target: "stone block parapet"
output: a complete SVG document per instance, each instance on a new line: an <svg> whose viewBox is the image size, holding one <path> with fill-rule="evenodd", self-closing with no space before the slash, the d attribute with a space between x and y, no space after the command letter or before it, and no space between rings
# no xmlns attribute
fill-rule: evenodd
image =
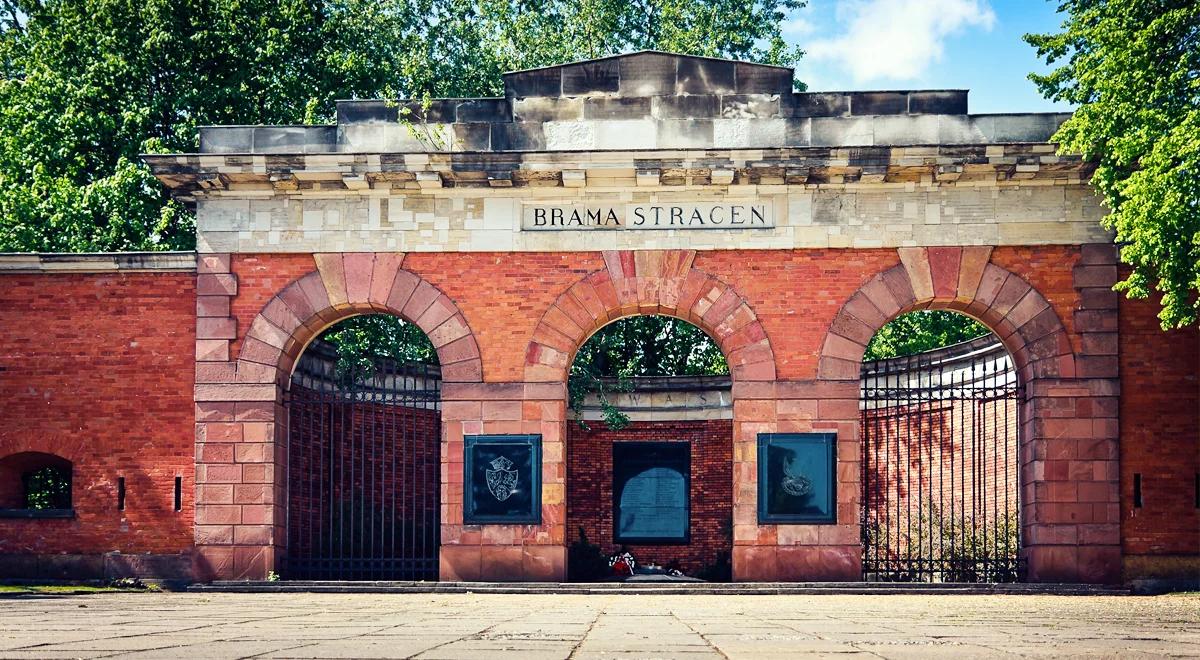
<svg viewBox="0 0 1200 660"><path fill-rule="evenodd" d="M1051 140L1068 113L969 115L964 90L794 93L791 69L649 51L506 74L504 97L436 100L423 103L358 100L338 102L335 126L209 126L200 130L200 153L143 156L175 198L197 203L198 248L201 252L550 251L652 249L891 248L924 245L1069 245L1107 242L1112 236L1097 223L1104 214L1088 184L1094 165L1077 156L1059 154ZM735 221L751 204L760 221L754 227ZM654 212L653 223L633 221Z"/></svg>
<svg viewBox="0 0 1200 660"><path fill-rule="evenodd" d="M434 122L414 120L408 116L391 121L366 121L328 126L218 126L201 128L201 153L268 154L518 152L627 149L775 148L779 147L890 146L953 144L1046 143L1070 114L1056 113L953 115L914 114L796 117L779 115L779 97L731 101L726 97L713 97L709 103L675 101L657 101L650 104L607 103L588 113L589 104L564 104L543 99L514 100L513 115L500 122ZM376 106L380 115L396 114L397 105L380 102L352 102L372 105L352 115L372 115ZM466 103L452 100L457 107Z"/></svg>
<svg viewBox="0 0 1200 660"><path fill-rule="evenodd" d="M683 149L1025 143L1046 143L1069 114L1053 113L968 115L967 90L918 90L826 92L795 92L792 69L746 62L646 51L504 74L504 97L435 99L426 101L344 100L337 103L336 124L319 126L238 126L202 127L200 143L202 153L254 154L508 152L634 149Z"/></svg>

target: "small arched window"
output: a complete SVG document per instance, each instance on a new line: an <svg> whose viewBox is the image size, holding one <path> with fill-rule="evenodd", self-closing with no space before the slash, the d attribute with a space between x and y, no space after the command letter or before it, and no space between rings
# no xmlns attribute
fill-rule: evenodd
<svg viewBox="0 0 1200 660"><path fill-rule="evenodd" d="M0 459L0 517L73 517L72 492L72 465L70 461L55 455L37 452L23 452Z"/></svg>

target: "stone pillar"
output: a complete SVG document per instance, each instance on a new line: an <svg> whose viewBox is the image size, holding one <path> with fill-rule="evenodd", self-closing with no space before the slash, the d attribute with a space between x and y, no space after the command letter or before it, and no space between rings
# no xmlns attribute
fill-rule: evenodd
<svg viewBox="0 0 1200 660"><path fill-rule="evenodd" d="M1071 272L1080 303L1073 315L1074 328L1079 338L1073 374L1065 370L1058 374L1039 374L1030 382L1023 426L1029 451L1023 453L1023 495L1030 504L1023 525L1031 581L1114 583L1120 580L1121 565L1119 479L1119 437L1118 294L1111 289L1118 279L1115 248L1112 244L1083 245L1079 262ZM1035 341L1030 350L1041 350Z"/></svg>
<svg viewBox="0 0 1200 660"><path fill-rule="evenodd" d="M735 414L734 443L734 536L733 571L734 581L857 581L861 579L862 554L859 504L861 497L861 475L859 443L858 379L837 381L783 381L734 383L733 390ZM835 524L758 524L758 483L757 440L760 433L810 433L831 432L837 434L837 519Z"/></svg>
<svg viewBox="0 0 1200 660"><path fill-rule="evenodd" d="M196 384L196 478L195 539L198 564L195 571L199 579L264 578L275 566L275 551L282 538L281 516L282 484L276 484L274 472L282 445L275 437L277 419L280 414L278 387L273 383L249 383L251 374L240 373L230 350L237 336L236 320L230 311L231 301L239 292L229 254L205 254L198 258L197 295Z"/></svg>
<svg viewBox="0 0 1200 660"><path fill-rule="evenodd" d="M566 576L565 515L565 386L560 383L454 383L443 383L442 505L440 578L445 581L564 581ZM482 434L540 434L542 445L541 525L464 525L463 520L464 484L464 436Z"/></svg>

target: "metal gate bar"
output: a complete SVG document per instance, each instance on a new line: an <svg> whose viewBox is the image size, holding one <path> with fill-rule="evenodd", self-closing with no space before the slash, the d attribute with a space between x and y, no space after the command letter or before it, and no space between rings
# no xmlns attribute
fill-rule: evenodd
<svg viewBox="0 0 1200 660"><path fill-rule="evenodd" d="M285 400L287 411L287 546L281 574L290 579L359 580L437 580L440 519L440 373L437 367L378 359L339 370L336 351L330 345L315 341L300 359Z"/></svg>
<svg viewBox="0 0 1200 660"><path fill-rule="evenodd" d="M994 334L968 342L912 356L864 363L861 376L862 500L863 578L869 581L941 582L1013 582L1023 580L1024 566L1020 556L1018 433L1017 413L1021 390L1011 358Z"/></svg>

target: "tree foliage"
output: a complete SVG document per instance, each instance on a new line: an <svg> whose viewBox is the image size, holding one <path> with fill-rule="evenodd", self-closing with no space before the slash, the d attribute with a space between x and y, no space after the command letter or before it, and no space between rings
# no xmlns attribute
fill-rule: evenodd
<svg viewBox="0 0 1200 660"><path fill-rule="evenodd" d="M25 495L25 508L38 510L47 509L71 509L71 475L70 470L52 466L46 466L23 475Z"/></svg>
<svg viewBox="0 0 1200 660"><path fill-rule="evenodd" d="M352 317L335 324L322 333L319 339L331 343L338 352L337 370L339 374L358 373L371 374L375 358L388 358L399 362L435 365L439 364L436 350L429 339L419 327L396 316L385 314L373 314Z"/></svg>
<svg viewBox="0 0 1200 660"><path fill-rule="evenodd" d="M292 123L329 112L333 98L377 91L390 81L399 52L385 37L409 19L385 15L368 2L312 3L300 0L66 0L30 1L4 1L6 15L0 45L4 78L0 85L0 250L58 251L189 248L194 242L190 215L169 197L137 157L141 152L196 151L199 124Z"/></svg>
<svg viewBox="0 0 1200 660"><path fill-rule="evenodd" d="M911 355L935 349L976 338L988 334L990 329L969 317L952 311L934 310L920 310L899 316L883 326L872 338L866 349L864 360L874 360Z"/></svg>
<svg viewBox="0 0 1200 660"><path fill-rule="evenodd" d="M1046 75L1030 75L1046 97L1080 106L1055 136L1063 151L1077 153L1099 164L1092 180L1111 211L1104 224L1116 232L1122 260L1133 267L1130 276L1116 287L1131 297L1144 298L1156 289L1163 296L1160 317L1164 329L1194 324L1200 311L1200 137L1200 4L1192 0L1064 0L1058 10L1067 13L1062 32L1024 37L1048 63L1060 65Z"/></svg>
<svg viewBox="0 0 1200 660"><path fill-rule="evenodd" d="M197 127L206 124L280 124L330 121L338 98L413 98L498 95L504 71L646 48L789 64L801 55L779 36L785 10L804 4L797 0L635 0L227 0L0 0L0 251L63 251L189 249L194 242L192 217L186 208L170 199L137 155L146 152L189 152L198 149Z"/></svg>
<svg viewBox="0 0 1200 660"><path fill-rule="evenodd" d="M595 333L579 350L572 365L572 374L586 373L599 378L622 378L729 374L725 358L720 350L704 331L685 321L665 316L647 315L624 318L605 326Z"/></svg>
<svg viewBox="0 0 1200 660"><path fill-rule="evenodd" d="M688 322L662 315L646 315L620 319L600 329L579 349L572 364L568 382L569 401L582 428L589 429L580 414L587 396L597 395L605 425L611 429L620 429L628 424L628 417L611 403L610 394L631 390L633 378L675 376L720 375L729 373L727 362L719 348L706 333Z"/></svg>

